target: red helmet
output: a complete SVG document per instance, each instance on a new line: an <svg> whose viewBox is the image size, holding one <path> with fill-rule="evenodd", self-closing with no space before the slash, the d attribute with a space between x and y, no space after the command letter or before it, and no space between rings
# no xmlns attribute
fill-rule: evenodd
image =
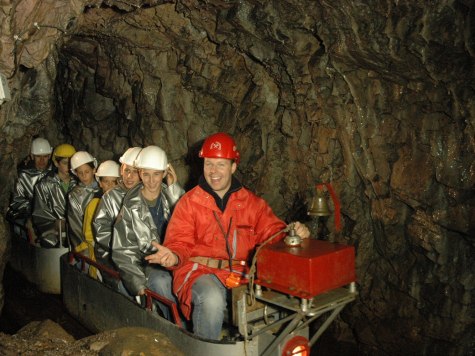
<svg viewBox="0 0 475 356"><path fill-rule="evenodd" d="M240 155L235 143L234 139L229 135L221 132L222 133L217 133L210 136L204 141L202 148L199 153L199 157L204 158L222 158L234 160L237 164L239 163Z"/></svg>

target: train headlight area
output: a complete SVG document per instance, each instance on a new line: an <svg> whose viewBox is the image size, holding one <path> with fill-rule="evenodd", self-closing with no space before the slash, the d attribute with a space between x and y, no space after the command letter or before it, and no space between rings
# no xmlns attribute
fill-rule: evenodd
<svg viewBox="0 0 475 356"><path fill-rule="evenodd" d="M307 338L300 336L292 336L284 340L284 344L279 351L282 356L310 356L310 346Z"/></svg>

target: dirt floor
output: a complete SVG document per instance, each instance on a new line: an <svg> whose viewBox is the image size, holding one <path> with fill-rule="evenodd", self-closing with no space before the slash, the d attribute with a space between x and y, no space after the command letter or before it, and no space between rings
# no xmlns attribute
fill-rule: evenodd
<svg viewBox="0 0 475 356"><path fill-rule="evenodd" d="M50 320L56 323L76 339L84 338L93 334L69 315L65 308L59 295L41 293L34 285L30 283L20 274L13 270L7 265L4 276L5 304L0 319L0 331L9 334L14 334L21 328L33 321L37 321Z"/></svg>

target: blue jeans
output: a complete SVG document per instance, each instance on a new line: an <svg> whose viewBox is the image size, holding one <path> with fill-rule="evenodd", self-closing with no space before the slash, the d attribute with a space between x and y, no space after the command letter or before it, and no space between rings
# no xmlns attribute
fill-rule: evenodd
<svg viewBox="0 0 475 356"><path fill-rule="evenodd" d="M172 276L170 272L162 268L157 266L153 266L147 270L148 275L147 282L147 288L160 295L176 303L178 308L178 302L172 291ZM162 303L157 301L157 304L161 311L163 316L168 320L172 320L170 311L169 307Z"/></svg>
<svg viewBox="0 0 475 356"><path fill-rule="evenodd" d="M128 291L125 287L122 281L123 280L119 280L118 282L117 280L113 286L118 291L123 295L127 297L129 299L133 299L133 297Z"/></svg>
<svg viewBox="0 0 475 356"><path fill-rule="evenodd" d="M192 314L193 328L193 332L197 335L204 338L215 340L220 340L221 332L226 306L226 289L216 276L212 274L200 276L192 286L192 299L193 309Z"/></svg>

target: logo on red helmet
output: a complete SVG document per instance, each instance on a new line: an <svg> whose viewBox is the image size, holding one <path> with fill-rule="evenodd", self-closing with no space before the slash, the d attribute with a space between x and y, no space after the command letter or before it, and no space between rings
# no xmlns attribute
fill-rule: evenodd
<svg viewBox="0 0 475 356"><path fill-rule="evenodd" d="M213 142L210 144L210 148L211 150L213 149L220 150L222 149L221 144L220 142L216 141L217 142Z"/></svg>

